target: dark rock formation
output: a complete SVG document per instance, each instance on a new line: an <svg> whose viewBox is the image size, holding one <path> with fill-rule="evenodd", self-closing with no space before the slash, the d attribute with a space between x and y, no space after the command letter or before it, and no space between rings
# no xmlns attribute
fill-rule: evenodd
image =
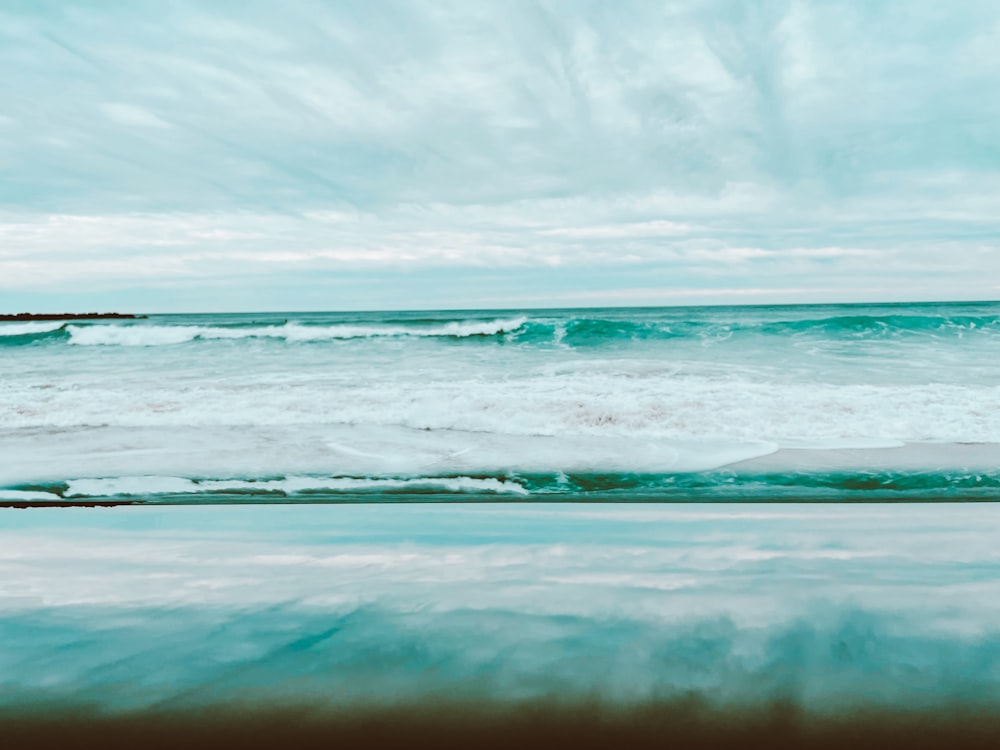
<svg viewBox="0 0 1000 750"><path fill-rule="evenodd" d="M71 320L98 319L139 319L147 317L142 315L114 313L97 313L91 312L76 314L70 313L48 314L22 313L14 314L0 315L0 322L15 321L48 321Z"/></svg>

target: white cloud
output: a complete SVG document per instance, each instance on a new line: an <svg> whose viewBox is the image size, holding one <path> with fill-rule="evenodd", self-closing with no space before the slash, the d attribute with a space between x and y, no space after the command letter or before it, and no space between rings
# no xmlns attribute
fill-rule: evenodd
<svg viewBox="0 0 1000 750"><path fill-rule="evenodd" d="M159 117L142 107L133 104L117 103L102 104L102 109L107 117L114 121L127 126L132 126L156 128L170 128L169 124Z"/></svg>
<svg viewBox="0 0 1000 750"><path fill-rule="evenodd" d="M865 264L879 284L989 289L981 279L996 271L1000 231L1000 163L987 145L1000 107L982 94L993 69L983 54L1000 23L996 6L977 3L943 17L935 8L906 9L906 33L866 6L823 6L795 1L740 10L730 5L621 3L612 10L574 4L401 4L386 8L289 2L281 10L257 3L209 10L194 2L129 6L6 11L0 62L14 83L5 102L0 150L6 180L0 187L0 287L30 292L50 282L100 281L103 296L147 279L146 266L191 283L191 293L243 279L247 305L260 302L274 281L308 285L321 297L320 280L296 275L308 270L402 272L392 297L404 306L441 306L404 278L413 270L523 269L520 286L530 286L534 271L564 274L555 294L576 283L583 292L599 272L607 292L633 287L636 267L683 285L745 273L747 288L814 288L817 275L849 297ZM937 61L955 58L966 64L945 69Z"/></svg>
<svg viewBox="0 0 1000 750"><path fill-rule="evenodd" d="M661 220L643 222L596 226L564 227L544 230L540 233L544 235L586 239L621 239L633 237L654 237L690 234L693 228L689 225L677 222Z"/></svg>

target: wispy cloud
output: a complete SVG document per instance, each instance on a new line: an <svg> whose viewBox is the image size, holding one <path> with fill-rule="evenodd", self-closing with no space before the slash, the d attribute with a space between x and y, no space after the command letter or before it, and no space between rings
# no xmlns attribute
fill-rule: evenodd
<svg viewBox="0 0 1000 750"><path fill-rule="evenodd" d="M401 306L450 306L447 293L410 282L413 268L460 276L463 268L560 269L558 281L531 294L541 304L549 292L590 291L594 273L608 292L632 286L630 267L650 263L664 280L727 274L727 265L739 264L746 288L815 288L817 273L845 299L856 298L853 280L864 267L905 296L933 278L961 296L989 296L994 288L982 279L1000 272L1000 151L991 145L1000 109L993 96L1000 12L992 2L973 2L946 11L927 3L824 5L795 0L769 2L621 3L612 8L571 2L327 4L300 0L277 7L260 1L220 6L191 2L115 5L20 4L0 11L0 60L8 81L0 127L0 307L16 306L83 281L100 284L102 299L171 307L171 295L150 295L142 268L168 269L156 278L186 283L186 304L281 307L327 289L321 273L374 269ZM339 302L353 308L380 304L362 287ZM472 296L494 294L496 280L461 283ZM245 292L218 296L237 279Z"/></svg>

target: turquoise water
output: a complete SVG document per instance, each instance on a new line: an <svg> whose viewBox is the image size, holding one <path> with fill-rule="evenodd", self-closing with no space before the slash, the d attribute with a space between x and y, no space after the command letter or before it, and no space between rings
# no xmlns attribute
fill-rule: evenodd
<svg viewBox="0 0 1000 750"><path fill-rule="evenodd" d="M454 500L987 500L997 497L1000 471L1000 303L957 303L945 304L348 313L290 313L150 316L144 320L0 323L0 502L112 499L168 503Z"/></svg>

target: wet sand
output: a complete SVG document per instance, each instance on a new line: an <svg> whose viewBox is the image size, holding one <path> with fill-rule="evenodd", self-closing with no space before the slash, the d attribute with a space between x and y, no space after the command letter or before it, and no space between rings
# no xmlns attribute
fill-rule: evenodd
<svg viewBox="0 0 1000 750"><path fill-rule="evenodd" d="M898 713L845 715L809 720L787 705L771 705L754 714L712 712L692 701L646 706L626 711L607 711L594 706L525 705L505 708L464 704L411 705L391 711L364 711L342 716L323 715L304 707L280 710L264 707L217 707L214 711L188 715L156 713L105 718L74 714L0 718L0 731L8 748L103 748L111 750L194 748L266 748L289 747L298 749L410 747L425 748L766 748L774 750L789 748L893 748L918 750L922 748L995 748L1000 737L1000 715L945 713L936 714Z"/></svg>
<svg viewBox="0 0 1000 750"><path fill-rule="evenodd" d="M1000 506L996 505L522 505L374 505L57 508L0 511L0 736L5 747L330 747L334 746L531 747L995 747L1000 737Z"/></svg>

